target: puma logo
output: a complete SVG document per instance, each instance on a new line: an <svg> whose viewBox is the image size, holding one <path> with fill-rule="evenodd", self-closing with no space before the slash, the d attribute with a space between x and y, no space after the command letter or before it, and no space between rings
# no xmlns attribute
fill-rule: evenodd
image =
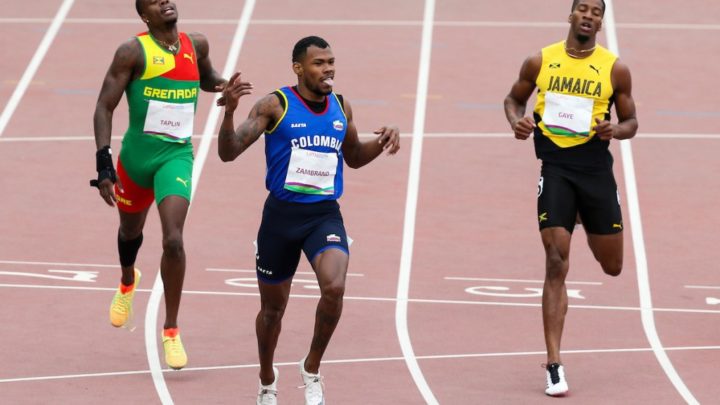
<svg viewBox="0 0 720 405"><path fill-rule="evenodd" d="M618 224L614 223L612 226L613 228L617 228L622 230L623 228L622 224Z"/></svg>
<svg viewBox="0 0 720 405"><path fill-rule="evenodd" d="M547 216L547 212L545 212L539 215L539 222L543 222L548 220Z"/></svg>
<svg viewBox="0 0 720 405"><path fill-rule="evenodd" d="M191 63L192 62L194 65L194 60L192 56L193 55L187 54L189 53L184 53L183 56L185 59L189 59Z"/></svg>
<svg viewBox="0 0 720 405"><path fill-rule="evenodd" d="M599 75L600 75L600 69L595 67L596 66L590 65L588 66Z"/></svg>
<svg viewBox="0 0 720 405"><path fill-rule="evenodd" d="M179 177L176 177L176 181L180 182L182 184L187 188L188 186L188 180L184 180Z"/></svg>

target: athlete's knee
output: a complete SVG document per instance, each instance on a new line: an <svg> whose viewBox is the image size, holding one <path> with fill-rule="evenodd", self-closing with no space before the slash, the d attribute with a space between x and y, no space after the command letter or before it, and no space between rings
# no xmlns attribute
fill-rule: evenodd
<svg viewBox="0 0 720 405"><path fill-rule="evenodd" d="M260 318L265 326L272 326L278 324L282 319L284 315L285 310L285 306L283 305L266 304L262 306L260 312Z"/></svg>
<svg viewBox="0 0 720 405"><path fill-rule="evenodd" d="M623 264L622 259L617 259L613 260L606 260L601 262L602 270L607 274L614 277L620 275L622 270Z"/></svg>
<svg viewBox="0 0 720 405"><path fill-rule="evenodd" d="M327 301L336 302L341 302L344 296L345 288L345 284L344 280L336 280L326 283L321 288L321 297Z"/></svg>
<svg viewBox="0 0 720 405"><path fill-rule="evenodd" d="M119 239L126 241L130 240L134 240L138 238L142 233L143 228L143 224L125 224L121 223L118 231L118 235Z"/></svg>
<svg viewBox="0 0 720 405"><path fill-rule="evenodd" d="M568 256L561 254L557 249L551 249L546 252L546 280L558 282L563 282L567 273L568 263Z"/></svg>
<svg viewBox="0 0 720 405"><path fill-rule="evenodd" d="M163 250L164 254L170 257L175 258L182 257L184 254L184 244L183 239L181 234L177 233L163 237Z"/></svg>

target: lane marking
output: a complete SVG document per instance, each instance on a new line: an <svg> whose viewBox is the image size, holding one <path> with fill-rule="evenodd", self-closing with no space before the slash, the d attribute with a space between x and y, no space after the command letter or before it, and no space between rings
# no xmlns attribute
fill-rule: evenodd
<svg viewBox="0 0 720 405"><path fill-rule="evenodd" d="M662 368L677 391L688 404L698 404L698 402L680 377L666 353L661 342L655 325L648 266L641 218L640 207L631 141L623 139L620 144L624 175L627 201L629 212L638 284L641 312L641 319L644 331L655 355ZM613 0L607 0L605 14L605 29L609 50L619 56L619 51L614 14Z"/></svg>
<svg viewBox="0 0 720 405"><path fill-rule="evenodd" d="M49 266L74 267L94 267L113 268L117 268L117 265L99 264L87 264L75 263L53 262L48 262L26 261L16 261L0 260L0 264L26 265Z"/></svg>
<svg viewBox="0 0 720 405"><path fill-rule="evenodd" d="M487 281L500 282L523 283L538 283L543 284L545 280L537 280L515 279L484 278L464 277L444 277L445 280L458 281ZM588 285L603 285L602 282L576 281L565 281L565 284Z"/></svg>
<svg viewBox="0 0 720 405"><path fill-rule="evenodd" d="M691 140L707 139L716 140L720 140L720 134L698 133L638 133L639 140L652 139ZM478 138L482 139L501 138L507 138L511 137L511 133L501 132L445 132L441 133L424 133L423 138ZM90 136L43 136L39 137L33 136L21 137L6 137L0 138L0 143L5 142L41 142L94 141L94 137ZM359 133L360 138L372 138L378 135L371 133ZM401 138L412 138L413 134L401 134ZM193 139L202 139L202 135L198 134L192 136ZM216 139L218 135L213 135L211 139Z"/></svg>
<svg viewBox="0 0 720 405"><path fill-rule="evenodd" d="M221 272L250 273L255 274L257 270L251 269L238 269L216 268L206 268L206 271L211 272ZM296 271L295 275L315 275L315 273L311 271ZM362 277L365 275L361 273L346 273L346 276L351 277Z"/></svg>
<svg viewBox="0 0 720 405"><path fill-rule="evenodd" d="M137 370L131 371L73 374L0 379L0 383L29 382L35 381L64 380L83 378L94 378L149 374L150 370ZM512 357L539 356L547 354L543 351L527 351L523 352L499 352L431 355L417 356L418 359L429 360L462 359L496 357ZM652 351L652 348L621 348L617 349L583 349L562 351L562 355L585 354L641 353ZM405 357L390 357L358 358L350 359L324 359L322 363L333 364L346 364L392 362L403 361ZM183 368L183 372L236 370L238 369L259 368L259 364L235 364L237 365L194 367ZM684 346L680 347L666 347L667 351L703 351L720 350L720 346ZM274 365L284 367L297 367L297 361L290 362L276 362ZM168 373L174 371L168 370L163 370Z"/></svg>
<svg viewBox="0 0 720 405"><path fill-rule="evenodd" d="M250 25L307 25L374 26L416 27L422 26L423 22L418 20L324 20L302 19L259 19L251 21ZM564 28L568 24L549 21L545 22L531 21L457 21L439 20L434 22L434 26L443 27L475 27L498 28ZM682 30L693 31L720 30L720 24L655 23L617 23L615 27L625 29L658 30ZM136 24L138 19L132 18L68 18L65 23L72 24ZM183 24L206 25L234 25L238 21L229 19L185 19ZM0 18L0 24L30 24L47 23L52 20L48 18Z"/></svg>
<svg viewBox="0 0 720 405"><path fill-rule="evenodd" d="M683 287L690 289L713 289L720 290L720 286L704 286L690 285L686 285Z"/></svg>
<svg viewBox="0 0 720 405"><path fill-rule="evenodd" d="M406 300L410 303L427 304L452 305L483 306L518 307L540 308L540 303L521 303L494 301L480 301L437 299L411 299ZM116 287L97 287L23 284L0 284L0 288L14 288L48 290L70 290L92 292L116 291ZM213 291L183 290L183 295L195 295L225 297L259 297L259 293L253 292ZM622 311L632 311L639 312L642 308L623 306L581 305L570 304L569 308L593 310ZM720 314L720 310L673 308L662 308L654 307L653 312L693 314ZM397 297L344 296L344 300L363 302L387 302L391 304L397 304ZM296 299L309 299L316 300L321 296L310 294L291 294L290 297ZM138 288L137 292L150 293L153 289L146 289Z"/></svg>
<svg viewBox="0 0 720 405"><path fill-rule="evenodd" d="M0 117L0 137L1 137L15 111L49 49L75 0L64 0L57 12L26 69L6 105Z"/></svg>
<svg viewBox="0 0 720 405"><path fill-rule="evenodd" d="M429 82L431 58L433 27L435 4L435 0L425 0L424 14L417 86L411 150L403 230L400 267L398 277L397 298L395 316L396 331L405 363L417 387L426 403L430 405L434 405L438 403L424 376L415 356L408 328L408 303L414 239L423 139Z"/></svg>
<svg viewBox="0 0 720 405"><path fill-rule="evenodd" d="M145 342L147 355L154 384L159 397L163 405L169 405L173 402L163 375L158 351L157 334L156 330L161 298L163 294L162 272L158 271L155 280L149 299L145 319ZM193 190L190 199L191 203L186 218L189 217L192 206L192 202L198 189L200 177L207 157L215 128L222 109L214 103L221 95L216 92L206 123L198 150L196 154L192 177ZM229 78L235 70L256 0L247 0L244 4L227 58L226 64L223 70L222 77Z"/></svg>
<svg viewBox="0 0 720 405"><path fill-rule="evenodd" d="M59 276L48 274L26 272L10 271L0 271L0 275L24 277L39 278L55 280L88 282L95 282L97 277L98 272L86 271L76 271L62 270L48 269L47 271L51 273L68 273L73 275L71 276Z"/></svg>

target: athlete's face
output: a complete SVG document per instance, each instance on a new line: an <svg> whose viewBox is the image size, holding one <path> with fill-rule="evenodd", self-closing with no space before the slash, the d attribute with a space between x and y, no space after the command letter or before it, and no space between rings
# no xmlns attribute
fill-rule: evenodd
<svg viewBox="0 0 720 405"><path fill-rule="evenodd" d="M579 0L569 17L571 28L577 38L582 42L595 37L596 33L600 30L604 12L602 0Z"/></svg>
<svg viewBox="0 0 720 405"><path fill-rule="evenodd" d="M299 83L316 95L323 96L330 94L333 89L333 82L335 74L335 59L330 47L325 48L321 48L314 46L307 47L306 55L298 62L293 63L293 69L298 76Z"/></svg>
<svg viewBox="0 0 720 405"><path fill-rule="evenodd" d="M150 26L160 26L177 23L178 15L176 4L168 0L143 0L141 18Z"/></svg>

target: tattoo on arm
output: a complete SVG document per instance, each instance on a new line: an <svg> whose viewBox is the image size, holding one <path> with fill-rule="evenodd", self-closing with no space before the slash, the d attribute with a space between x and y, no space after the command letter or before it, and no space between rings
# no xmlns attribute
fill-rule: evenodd
<svg viewBox="0 0 720 405"><path fill-rule="evenodd" d="M219 136L219 145L221 156L225 160L232 160L242 153L254 143L268 128L269 124L277 113L276 109L279 109L279 103L274 95L268 95L256 103L251 110L246 120L235 130L232 126L232 114L226 114L221 125Z"/></svg>

